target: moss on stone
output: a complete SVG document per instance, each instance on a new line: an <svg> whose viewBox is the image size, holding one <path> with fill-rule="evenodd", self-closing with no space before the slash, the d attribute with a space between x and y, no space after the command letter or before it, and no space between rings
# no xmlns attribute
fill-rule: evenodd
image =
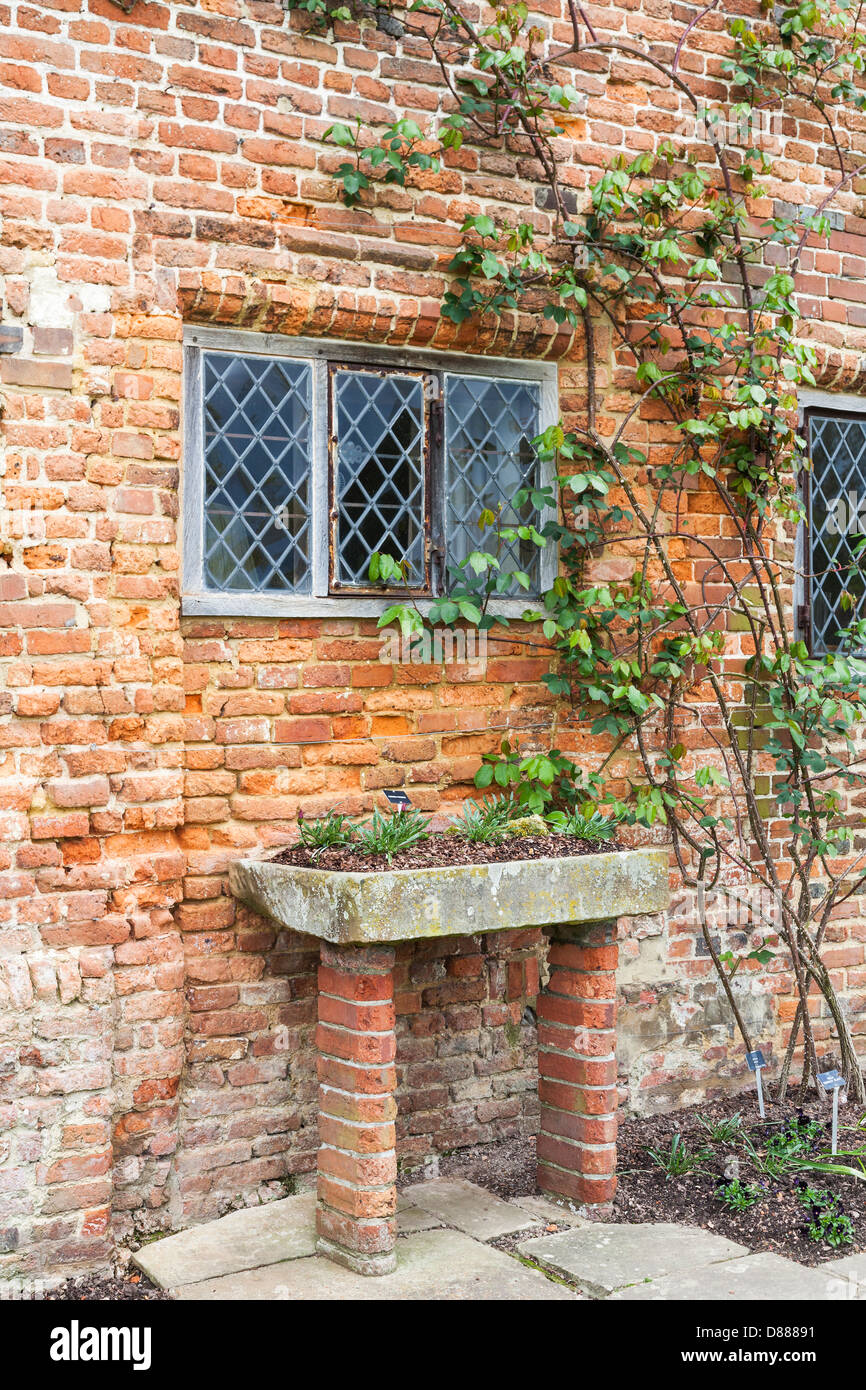
<svg viewBox="0 0 866 1390"><path fill-rule="evenodd" d="M503 827L503 833L510 836L521 837L547 836L551 834L551 828L541 816L536 814L532 814L517 818L506 823Z"/></svg>

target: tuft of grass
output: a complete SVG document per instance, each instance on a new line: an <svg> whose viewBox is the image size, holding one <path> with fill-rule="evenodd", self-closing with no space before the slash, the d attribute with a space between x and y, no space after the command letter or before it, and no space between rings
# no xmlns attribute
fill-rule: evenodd
<svg viewBox="0 0 866 1390"><path fill-rule="evenodd" d="M494 798L485 798L480 804L470 799L464 802L462 815L451 821L451 829L462 838L475 843L495 842L501 839L505 832L505 826L518 815L522 814L522 809L514 798L505 796Z"/></svg>
<svg viewBox="0 0 866 1390"><path fill-rule="evenodd" d="M356 849L369 854L383 854L390 864L393 855L429 838L428 821L418 810L396 811L387 817L377 809L370 820L357 828L357 837L354 843Z"/></svg>
<svg viewBox="0 0 866 1390"><path fill-rule="evenodd" d="M601 842L612 839L615 835L620 822L619 818L615 816L606 817L596 810L586 817L578 808L568 813L557 811L551 812L546 818L558 833L575 836L585 840Z"/></svg>
<svg viewBox="0 0 866 1390"><path fill-rule="evenodd" d="M298 828L301 842L311 851L321 853L324 849L343 846L351 843L353 836L353 828L346 816L330 810L325 817L313 820L304 819L303 812L298 813Z"/></svg>
<svg viewBox="0 0 866 1390"><path fill-rule="evenodd" d="M742 1113L738 1112L733 1116L714 1121L702 1115L698 1115L698 1121L713 1142L728 1143L740 1137L742 1129Z"/></svg>
<svg viewBox="0 0 866 1390"><path fill-rule="evenodd" d="M670 1149L666 1151L649 1148L646 1151L654 1163L665 1171L668 1178L685 1176L713 1156L707 1148L692 1150L685 1144L680 1134L676 1134L671 1141Z"/></svg>

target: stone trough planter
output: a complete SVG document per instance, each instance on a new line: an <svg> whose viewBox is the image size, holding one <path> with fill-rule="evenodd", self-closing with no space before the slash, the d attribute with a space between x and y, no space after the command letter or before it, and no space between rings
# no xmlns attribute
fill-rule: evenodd
<svg viewBox="0 0 866 1390"><path fill-rule="evenodd" d="M237 861L230 868L231 889L242 902L286 928L316 937L321 941L317 1043L319 1055L318 1249L332 1258L364 1274L386 1274L395 1268L396 1223L394 942L542 927L550 939L550 978L538 1000L539 1091L542 1121L538 1140L538 1179L541 1190L582 1203L609 1203L616 1187L616 924L619 917L661 911L668 906L668 851L662 847L566 857L381 872L337 872L250 860Z"/></svg>

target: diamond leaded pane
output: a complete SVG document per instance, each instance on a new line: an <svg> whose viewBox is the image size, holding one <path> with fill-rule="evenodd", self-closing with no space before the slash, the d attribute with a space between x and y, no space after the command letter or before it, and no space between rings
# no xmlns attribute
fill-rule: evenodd
<svg viewBox="0 0 866 1390"><path fill-rule="evenodd" d="M866 586L861 568L851 568L856 545L866 531L866 520L861 520L860 511L866 479L866 417L812 414L810 418L811 501L810 559L813 651L819 655L839 647L839 629L866 615ZM853 597L853 607L842 609L843 590Z"/></svg>
<svg viewBox="0 0 866 1390"><path fill-rule="evenodd" d="M417 376L338 370L334 373L335 455L334 484L336 527L334 554L335 579L340 586L367 587L370 557L375 552L388 553L393 559L407 561L406 580L411 587L420 588L425 584L425 466L426 430L423 380Z"/></svg>
<svg viewBox="0 0 866 1390"><path fill-rule="evenodd" d="M205 488L204 570L206 587L223 592L252 592L275 591L298 594L311 592L311 442L312 374L308 364L281 359L210 352L203 354Z"/></svg>
<svg viewBox="0 0 866 1390"><path fill-rule="evenodd" d="M506 525L538 524L538 514L528 502L516 513L509 503L520 488L538 486L538 459L531 442L539 433L539 386L535 383L484 378L448 376L446 384L445 409L446 428L448 561L453 565L462 562L473 550L495 550L495 539L491 531L479 532L478 519L481 510L500 511ZM520 570L528 573L533 591L539 591L539 551L533 543L518 540L506 546L499 560L505 574ZM515 582L511 592L523 592Z"/></svg>

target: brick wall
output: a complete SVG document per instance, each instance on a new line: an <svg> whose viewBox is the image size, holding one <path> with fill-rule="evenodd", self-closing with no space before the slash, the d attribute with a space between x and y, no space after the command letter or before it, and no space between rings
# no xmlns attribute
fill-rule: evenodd
<svg viewBox="0 0 866 1390"><path fill-rule="evenodd" d="M234 1200L273 1196L314 1160L314 951L237 908L226 892L226 863L290 839L298 809L369 811L382 787L405 785L419 807L442 813L466 795L479 758L507 723L542 741L550 710L540 661L505 643L483 671L383 665L373 624L352 620L198 619L180 612L177 492L181 474L181 343L183 324L210 322L293 334L559 358L563 411L580 411L583 352L528 318L456 331L438 319L445 264L466 213L494 207L550 225L529 173L498 152L463 148L442 171L381 195L376 210L344 210L329 176L340 157L321 140L334 118L380 122L406 110L426 121L441 95L421 44L344 24L329 38L308 34L277 5L248 0L137 4L129 16L110 0L49 0L39 5L0 2L0 273L8 352L0 355L5 522L0 567L0 1276L102 1259L112 1232L212 1216ZM533 936L479 937L446 948L427 943L398 953L398 1152L409 1158L534 1127L537 1111L534 1028L525 1007L536 996L540 947ZM743 1067L691 915L639 920L623 950L622 1087L631 1104L646 1107L738 1080ZM866 232L855 194L844 196L845 226L804 264L825 382L859 390ZM677 102L634 67L609 84L598 70L574 76L590 105L570 126L575 191L619 149L645 149L674 126ZM821 131L791 128L779 199L816 202L826 176ZM669 43L669 5L627 1L598 11L597 23ZM866 981L861 920L837 922L834 966L857 1003ZM752 1004L770 1031L791 1001L785 976L752 977ZM708 19L685 57L714 95L723 40ZM626 373L610 358L611 420L627 408ZM544 23L559 24L559 0L536 5ZM663 429L645 411L646 439L663 448ZM718 525L695 495L695 525ZM599 757L598 745L574 743L588 763Z"/></svg>

